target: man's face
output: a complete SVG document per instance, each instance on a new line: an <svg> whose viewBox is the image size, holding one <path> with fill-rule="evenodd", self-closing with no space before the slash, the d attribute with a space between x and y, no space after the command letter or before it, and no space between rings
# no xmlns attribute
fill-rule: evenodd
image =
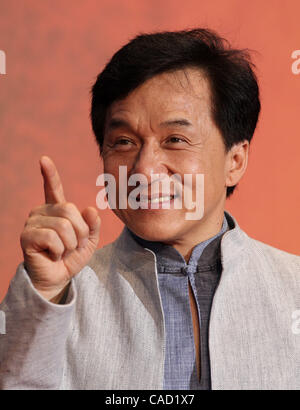
<svg viewBox="0 0 300 410"><path fill-rule="evenodd" d="M144 174L149 184L145 188L145 194L151 196L151 174L166 174L170 176L178 173L184 181L184 174L204 174L204 216L199 220L187 220L186 213L190 211L184 207L184 202L182 209L175 209L171 202L171 209L146 209L115 209L115 214L137 235L148 240L169 242L180 241L189 235L196 235L205 226L216 224L223 212L226 196L226 176L228 168L228 160L221 134L211 118L211 96L209 82L201 72L193 67L171 73L163 73L148 80L123 99L112 103L107 113L102 153L104 164L104 172L114 175L117 185L117 198L119 190L119 165L127 166L127 178L136 173ZM193 198L195 199L195 179L193 176Z"/></svg>

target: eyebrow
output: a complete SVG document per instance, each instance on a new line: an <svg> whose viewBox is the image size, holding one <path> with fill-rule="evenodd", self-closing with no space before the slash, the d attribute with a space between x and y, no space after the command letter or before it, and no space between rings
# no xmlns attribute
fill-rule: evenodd
<svg viewBox="0 0 300 410"><path fill-rule="evenodd" d="M160 125L162 127L174 126L181 127L191 127L192 125L193 124L186 119L182 118L175 118L177 119L172 119L161 122ZM117 129L123 127L131 128L131 127L130 123L125 120L118 118L112 118L109 122L107 126L107 130L112 130Z"/></svg>
<svg viewBox="0 0 300 410"><path fill-rule="evenodd" d="M168 126L172 126L189 127L193 124L186 119L182 118L177 118L179 119L173 119L165 121L161 123L160 122L160 126L166 127Z"/></svg>

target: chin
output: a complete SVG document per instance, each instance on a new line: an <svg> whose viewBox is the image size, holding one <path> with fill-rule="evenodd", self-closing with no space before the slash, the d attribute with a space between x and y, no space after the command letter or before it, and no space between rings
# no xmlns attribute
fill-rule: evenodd
<svg viewBox="0 0 300 410"><path fill-rule="evenodd" d="M138 236L146 240L151 241L156 241L163 242L171 240L173 238L178 236L179 229L174 227L170 229L170 224L164 223L137 223L137 221L134 221L130 224L126 224L130 230L134 232Z"/></svg>
<svg viewBox="0 0 300 410"><path fill-rule="evenodd" d="M153 241L158 241L162 242L171 240L180 236L180 232L185 230L187 223L184 218L184 215L178 213L170 212L148 213L141 213L136 211L130 212L122 212L118 210L114 212L120 220L133 232L138 236L146 240Z"/></svg>

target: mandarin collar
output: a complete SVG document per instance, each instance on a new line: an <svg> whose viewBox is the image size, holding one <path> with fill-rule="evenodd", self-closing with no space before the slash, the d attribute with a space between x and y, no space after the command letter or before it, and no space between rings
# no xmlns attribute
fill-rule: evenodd
<svg viewBox="0 0 300 410"><path fill-rule="evenodd" d="M179 271L183 269L194 270L205 269L214 265L220 258L220 243L223 234L230 229L225 212L222 226L220 230L217 234L210 238L197 244L193 249L188 264L185 260L182 254L174 247L158 241L148 241L136 235L128 228L128 230L135 241L145 249L149 249L155 253L157 262L157 267L159 272L172 272ZM200 257L201 259L201 266L200 263Z"/></svg>

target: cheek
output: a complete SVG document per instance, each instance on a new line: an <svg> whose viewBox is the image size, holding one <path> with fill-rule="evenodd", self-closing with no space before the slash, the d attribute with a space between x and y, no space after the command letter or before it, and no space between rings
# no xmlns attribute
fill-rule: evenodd
<svg viewBox="0 0 300 410"><path fill-rule="evenodd" d="M205 190L207 199L217 196L221 196L224 192L225 186L225 165L224 158L216 156L213 160L208 163L206 168L205 175Z"/></svg>
<svg viewBox="0 0 300 410"><path fill-rule="evenodd" d="M223 189L225 182L225 158L223 154L217 150L215 150L201 155L196 156L192 156L183 159L178 165L177 170L183 177L184 173L189 174L204 174L204 187L205 197L208 198L218 194ZM193 189L195 186L196 178L193 176Z"/></svg>
<svg viewBox="0 0 300 410"><path fill-rule="evenodd" d="M103 165L104 173L106 173L111 174L115 176L115 178L118 178L119 168L119 162L115 160L112 158L107 158L103 160Z"/></svg>
<svg viewBox="0 0 300 410"><path fill-rule="evenodd" d="M118 175L119 171L119 166L127 166L127 171L129 171L132 167L134 163L135 159L135 155L131 153L132 154L126 153L127 154L123 153L122 154L114 152L110 152L105 156L103 158L104 172L110 173L114 175Z"/></svg>
<svg viewBox="0 0 300 410"><path fill-rule="evenodd" d="M190 174L203 173L206 168L206 164L205 157L203 153L197 152L186 152L182 151L180 152L174 152L170 154L174 154L169 156L168 161L170 165L171 170L180 174ZM174 155L175 153L178 155Z"/></svg>

